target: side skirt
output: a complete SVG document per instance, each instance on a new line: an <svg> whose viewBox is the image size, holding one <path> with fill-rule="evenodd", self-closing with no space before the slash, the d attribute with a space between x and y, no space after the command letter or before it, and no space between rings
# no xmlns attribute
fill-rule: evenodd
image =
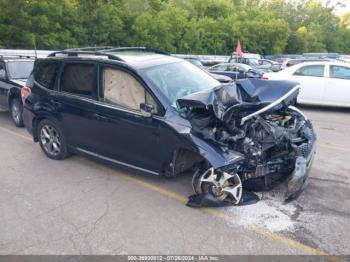
<svg viewBox="0 0 350 262"><path fill-rule="evenodd" d="M107 157L103 156L93 152L80 148L76 147L72 148L70 146L71 151L75 151L75 152L83 154L91 157L97 159L114 164L137 170L155 175L160 175L159 173L133 165L123 162Z"/></svg>

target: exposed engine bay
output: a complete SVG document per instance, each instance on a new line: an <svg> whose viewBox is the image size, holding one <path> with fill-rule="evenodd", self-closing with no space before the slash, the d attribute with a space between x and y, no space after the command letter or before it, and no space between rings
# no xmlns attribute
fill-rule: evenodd
<svg viewBox="0 0 350 262"><path fill-rule="evenodd" d="M276 184L287 180L286 200L290 200L298 196L306 185L307 172L311 164L315 149L316 138L310 121L294 106L299 89L295 83L289 83L280 88L281 81L275 83L271 82L266 86L267 81L253 80L244 80L234 88L228 86L220 88L208 96L201 94L201 103L192 96L178 100L179 105L186 108L185 117L192 123L192 133L198 135L203 139L218 146L227 151L233 151L242 155L241 159L230 165L216 170L209 168L196 173L193 178L193 188L197 195L209 194L217 200L229 202L233 204L240 204L242 196L242 190L269 190ZM274 86L280 87L279 92L286 91L279 98L268 101L266 92L273 92Z"/></svg>

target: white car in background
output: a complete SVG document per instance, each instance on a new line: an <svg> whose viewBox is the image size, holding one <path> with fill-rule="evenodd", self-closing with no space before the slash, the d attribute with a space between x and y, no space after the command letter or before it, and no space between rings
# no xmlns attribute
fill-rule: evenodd
<svg viewBox="0 0 350 262"><path fill-rule="evenodd" d="M262 79L277 80L283 80L299 82L301 87L297 102L301 104L321 105L345 107L350 107L350 64L343 62L317 61L319 62L308 62L302 63L292 66L277 73L267 73L263 75Z"/></svg>

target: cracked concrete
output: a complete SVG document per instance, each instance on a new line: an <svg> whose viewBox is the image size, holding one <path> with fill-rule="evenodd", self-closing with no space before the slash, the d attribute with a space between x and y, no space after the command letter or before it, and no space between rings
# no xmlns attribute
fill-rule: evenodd
<svg viewBox="0 0 350 262"><path fill-rule="evenodd" d="M31 141L0 131L0 245L0 255L7 254L298 254L305 253L283 243L255 233L244 228L238 223L229 223L199 210L188 208L184 204L126 180L121 174L136 178L185 196L192 194L189 177L184 176L169 180L160 177L137 173L116 168L104 168L103 164L78 156L74 156L64 161L53 161L45 157L39 146ZM310 177L310 185L298 200L286 205L280 202L279 189L262 195L264 199L255 206L222 208L217 210L232 215L237 219L251 218L245 222L274 231L298 241L334 254L350 254L349 234L350 204L350 160L349 156L350 140L348 133L350 118L349 110L312 108L308 107L303 109L313 121L318 133L318 151ZM25 130L14 128L7 112L0 112L0 126L23 136L29 137Z"/></svg>

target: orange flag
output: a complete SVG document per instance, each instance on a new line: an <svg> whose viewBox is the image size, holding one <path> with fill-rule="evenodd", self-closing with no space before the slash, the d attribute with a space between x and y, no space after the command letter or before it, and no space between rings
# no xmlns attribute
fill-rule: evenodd
<svg viewBox="0 0 350 262"><path fill-rule="evenodd" d="M237 56L238 54L241 58L243 55L243 51L242 51L240 42L238 39L236 50Z"/></svg>

